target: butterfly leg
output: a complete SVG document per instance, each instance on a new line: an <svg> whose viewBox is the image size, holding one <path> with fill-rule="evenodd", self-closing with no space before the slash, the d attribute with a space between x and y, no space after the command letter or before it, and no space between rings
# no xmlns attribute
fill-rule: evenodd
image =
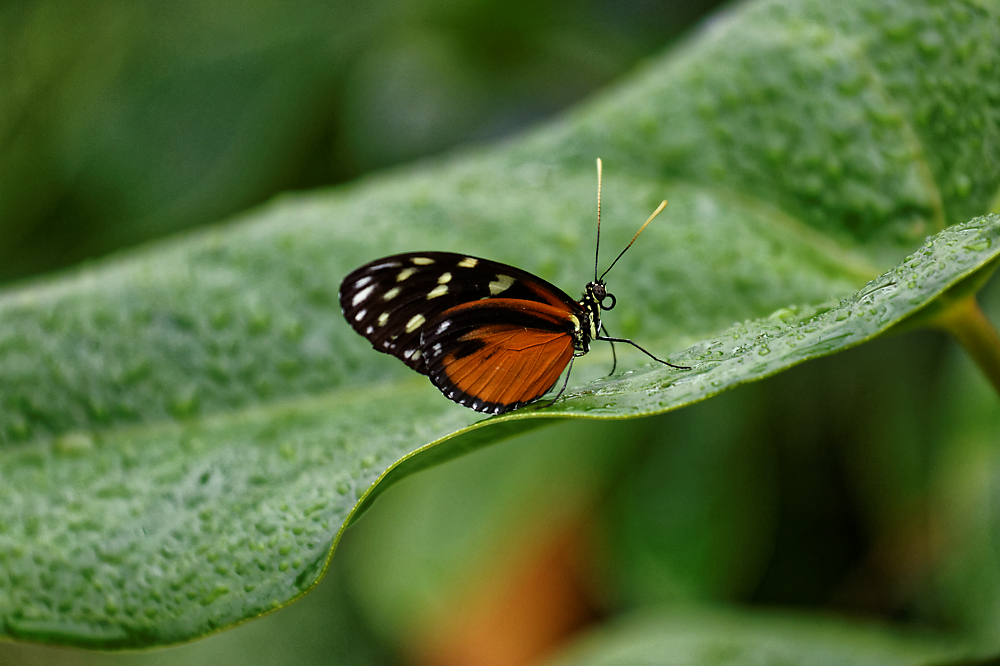
<svg viewBox="0 0 1000 666"><path fill-rule="evenodd" d="M654 360L674 368L679 369L690 370L692 367L685 366L681 366L673 364L658 358L651 353L629 339L623 339L599 336L595 339L613 343L614 342L619 342L628 344L638 349Z"/></svg>
<svg viewBox="0 0 1000 666"><path fill-rule="evenodd" d="M556 396L549 402L538 407L540 409L552 406L561 396L565 391L567 387L570 374L571 374L573 363L577 355L575 354L571 358L569 364L563 384Z"/></svg>
<svg viewBox="0 0 1000 666"><path fill-rule="evenodd" d="M612 376L615 372L617 365L617 360L616 353L613 340L609 339L613 356L613 365L612 369L607 376ZM601 325L601 329L606 335L610 335L606 327L602 321Z"/></svg>

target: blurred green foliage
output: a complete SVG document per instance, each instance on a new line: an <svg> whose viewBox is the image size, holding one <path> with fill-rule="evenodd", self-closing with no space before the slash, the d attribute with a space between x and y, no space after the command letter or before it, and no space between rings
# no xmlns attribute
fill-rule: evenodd
<svg viewBox="0 0 1000 666"><path fill-rule="evenodd" d="M69 7L57 0L27 0L0 4L0 282L55 269L152 238L219 219L284 191L340 182L376 168L409 160L465 142L496 138L565 107L661 47L718 1L656 3L549 0L429 2L419 0L253 1L238 4L185 0L167 5L153 1L97 0Z"/></svg>
<svg viewBox="0 0 1000 666"><path fill-rule="evenodd" d="M394 663L435 620L445 620L499 563L524 554L571 519L588 523L585 553L591 597L600 614L690 602L738 602L851 612L972 637L988 650L1000 647L1000 565L996 550L1000 417L997 397L955 346L935 332L882 340L793 370L693 407L634 423L554 426L400 481L346 536L332 571L317 590L285 610L197 643L148 654L98 655L20 645L0 645L0 664L85 663ZM196 3L162 6L108 2L68 13L64 5L39 0L0 7L0 57L11 83L0 87L0 278L9 281L227 215L285 190L335 182L463 142L490 139L559 108L613 77L680 30L691 6L608 5L411 2L217 6ZM790 643L812 641L812 630L739 618L679 623L681 638L697 641L705 631ZM831 640L869 657L857 663L912 663L942 649L861 639L849 633ZM652 644L650 655L678 648L672 633L659 645L663 623L624 644ZM960 210L973 185L959 170L943 189ZM1000 322L1000 292L995 281L983 295L989 318ZM614 655L621 638L596 636L588 650ZM931 35L900 35L934 50ZM565 663L608 663L585 656ZM860 218L855 232L871 233Z"/></svg>

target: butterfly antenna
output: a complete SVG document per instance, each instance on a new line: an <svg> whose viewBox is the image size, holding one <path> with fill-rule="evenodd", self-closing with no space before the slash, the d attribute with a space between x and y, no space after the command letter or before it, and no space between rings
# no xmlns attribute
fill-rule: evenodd
<svg viewBox="0 0 1000 666"><path fill-rule="evenodd" d="M606 270L601 275L600 280L604 277L631 246L642 232L648 225L667 205L667 201L664 199L656 209L639 229L633 237L631 241Z"/></svg>
<svg viewBox="0 0 1000 666"><path fill-rule="evenodd" d="M597 191L597 239L595 255L595 281L597 281L599 255L600 233L601 209L601 190L602 162L599 156L596 161L597 167L598 184Z"/></svg>

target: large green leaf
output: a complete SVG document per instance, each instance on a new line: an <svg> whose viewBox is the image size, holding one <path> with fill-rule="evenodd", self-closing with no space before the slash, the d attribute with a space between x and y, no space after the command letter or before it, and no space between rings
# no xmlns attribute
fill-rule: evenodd
<svg viewBox="0 0 1000 666"><path fill-rule="evenodd" d="M287 603L316 582L342 529L396 478L559 417L624 418L670 410L878 336L967 279L978 279L1000 252L1000 217L990 216L948 228L895 267L927 233L986 210L998 186L996 50L997 3L967 8L926 3L840 4L827 16L825 3L761 2L744 6L580 112L512 145L416 166L332 192L285 199L239 222L5 292L0 299L0 611L7 636L103 647L157 645L192 638ZM341 321L335 293L339 279L362 261L397 250L455 250L507 260L567 287L589 277L594 155L605 155L605 240L618 248L663 195L672 204L609 277L620 304L608 321L610 328L695 369L679 371L650 366L639 353L622 350L619 375L606 379L609 350L594 352L574 370L571 390L553 407L486 420L449 402L393 359L374 352Z"/></svg>
<svg viewBox="0 0 1000 666"><path fill-rule="evenodd" d="M0 641L0 663L4 666L178 666L235 666L243 664L255 664L307 666L327 666L332 663L342 666L400 666L400 661L375 638L354 607L344 588L344 576L335 562L321 583L302 600L281 611L200 640L156 650L107 652L73 650L58 646L9 641Z"/></svg>

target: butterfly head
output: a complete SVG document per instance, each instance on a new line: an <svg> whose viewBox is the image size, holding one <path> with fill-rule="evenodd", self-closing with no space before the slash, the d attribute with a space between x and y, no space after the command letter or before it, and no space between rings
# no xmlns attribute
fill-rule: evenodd
<svg viewBox="0 0 1000 666"><path fill-rule="evenodd" d="M586 287L586 294L585 299L594 303L602 310L608 311L613 309L616 304L616 299L614 295L606 289L606 284L601 280L588 283Z"/></svg>

